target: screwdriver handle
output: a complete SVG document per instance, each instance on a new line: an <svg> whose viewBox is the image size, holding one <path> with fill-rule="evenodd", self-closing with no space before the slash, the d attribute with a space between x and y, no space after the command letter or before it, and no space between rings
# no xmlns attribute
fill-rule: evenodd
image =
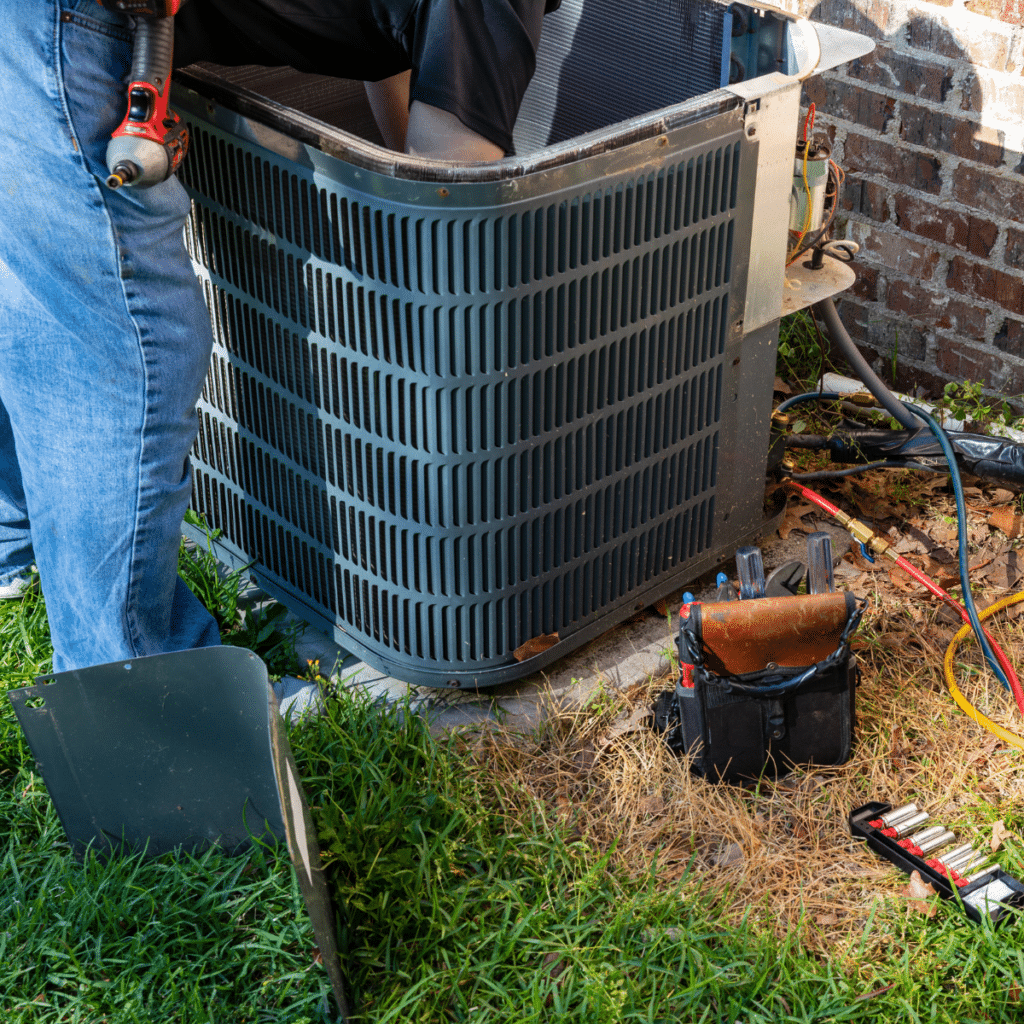
<svg viewBox="0 0 1024 1024"><path fill-rule="evenodd" d="M831 535L823 530L810 534L807 538L808 572L808 594L822 594L834 592L834 583Z"/></svg>
<svg viewBox="0 0 1024 1024"><path fill-rule="evenodd" d="M737 573L740 585L740 600L765 597L765 578L762 554L759 548L755 546L745 546L738 549L736 553Z"/></svg>

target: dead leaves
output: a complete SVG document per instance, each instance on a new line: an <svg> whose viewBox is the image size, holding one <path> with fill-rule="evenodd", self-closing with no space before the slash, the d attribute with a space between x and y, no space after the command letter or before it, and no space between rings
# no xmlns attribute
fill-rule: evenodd
<svg viewBox="0 0 1024 1024"><path fill-rule="evenodd" d="M916 870L911 873L908 885L900 891L900 895L907 899L910 908L921 913L930 918L935 916L937 909L936 903L932 898L937 894L935 888L928 882L924 881L920 873Z"/></svg>
<svg viewBox="0 0 1024 1024"><path fill-rule="evenodd" d="M998 508L987 517L987 523L1004 533L1011 539L1017 539L1024 531L1024 518L1012 508L1008 507Z"/></svg>
<svg viewBox="0 0 1024 1024"><path fill-rule="evenodd" d="M1003 821L997 820L993 827L990 839L990 849L992 853L997 852L1003 843L1014 835L1006 827Z"/></svg>
<svg viewBox="0 0 1024 1024"><path fill-rule="evenodd" d="M783 520L779 527L779 535L783 540L787 539L794 529L802 530L806 529L803 518L809 515L821 516L823 514L817 506L806 502L800 502L787 506Z"/></svg>
<svg viewBox="0 0 1024 1024"><path fill-rule="evenodd" d="M545 652L559 642L560 638L557 632L550 634L538 635L528 640L513 651L513 657L518 661L522 662Z"/></svg>

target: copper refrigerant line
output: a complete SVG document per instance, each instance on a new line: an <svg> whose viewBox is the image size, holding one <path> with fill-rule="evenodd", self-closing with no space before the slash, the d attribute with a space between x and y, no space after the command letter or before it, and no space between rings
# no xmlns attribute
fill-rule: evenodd
<svg viewBox="0 0 1024 1024"><path fill-rule="evenodd" d="M919 810L915 803L908 803L867 823L885 836L895 840L899 846L913 856L921 858L952 843L955 839L955 834L944 826L936 825L920 828L930 817L927 812ZM994 863L984 868L980 868L991 855L975 850L971 843L962 843L939 856L923 861L926 865L945 877L960 889L998 870L999 865Z"/></svg>

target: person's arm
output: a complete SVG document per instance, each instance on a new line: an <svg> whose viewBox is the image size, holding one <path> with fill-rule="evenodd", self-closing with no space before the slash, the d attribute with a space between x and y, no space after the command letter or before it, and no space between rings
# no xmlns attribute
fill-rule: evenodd
<svg viewBox="0 0 1024 1024"><path fill-rule="evenodd" d="M417 101L409 105L411 71L406 71L377 82L364 83L372 112L388 148L423 157L461 162L483 162L501 159L505 153L500 147L468 128L454 115L442 109Z"/></svg>
<svg viewBox="0 0 1024 1024"><path fill-rule="evenodd" d="M405 151L411 155L462 162L486 162L502 159L505 155L502 148L467 127L454 115L445 110L414 100L409 112L405 144Z"/></svg>
<svg viewBox="0 0 1024 1024"><path fill-rule="evenodd" d="M377 82L363 82L372 113L386 145L390 149L404 152L409 118L409 106L411 71L405 71Z"/></svg>

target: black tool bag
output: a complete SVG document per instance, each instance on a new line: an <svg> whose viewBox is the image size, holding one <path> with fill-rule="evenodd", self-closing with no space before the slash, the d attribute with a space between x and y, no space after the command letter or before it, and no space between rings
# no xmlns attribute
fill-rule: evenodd
<svg viewBox="0 0 1024 1024"><path fill-rule="evenodd" d="M690 754L693 770L713 780L734 781L787 773L796 764L837 765L849 760L855 722L856 663L849 644L863 612L863 603L848 593L812 594L682 606L678 645L681 669L675 690L662 693L655 707L655 725L675 752Z"/></svg>

